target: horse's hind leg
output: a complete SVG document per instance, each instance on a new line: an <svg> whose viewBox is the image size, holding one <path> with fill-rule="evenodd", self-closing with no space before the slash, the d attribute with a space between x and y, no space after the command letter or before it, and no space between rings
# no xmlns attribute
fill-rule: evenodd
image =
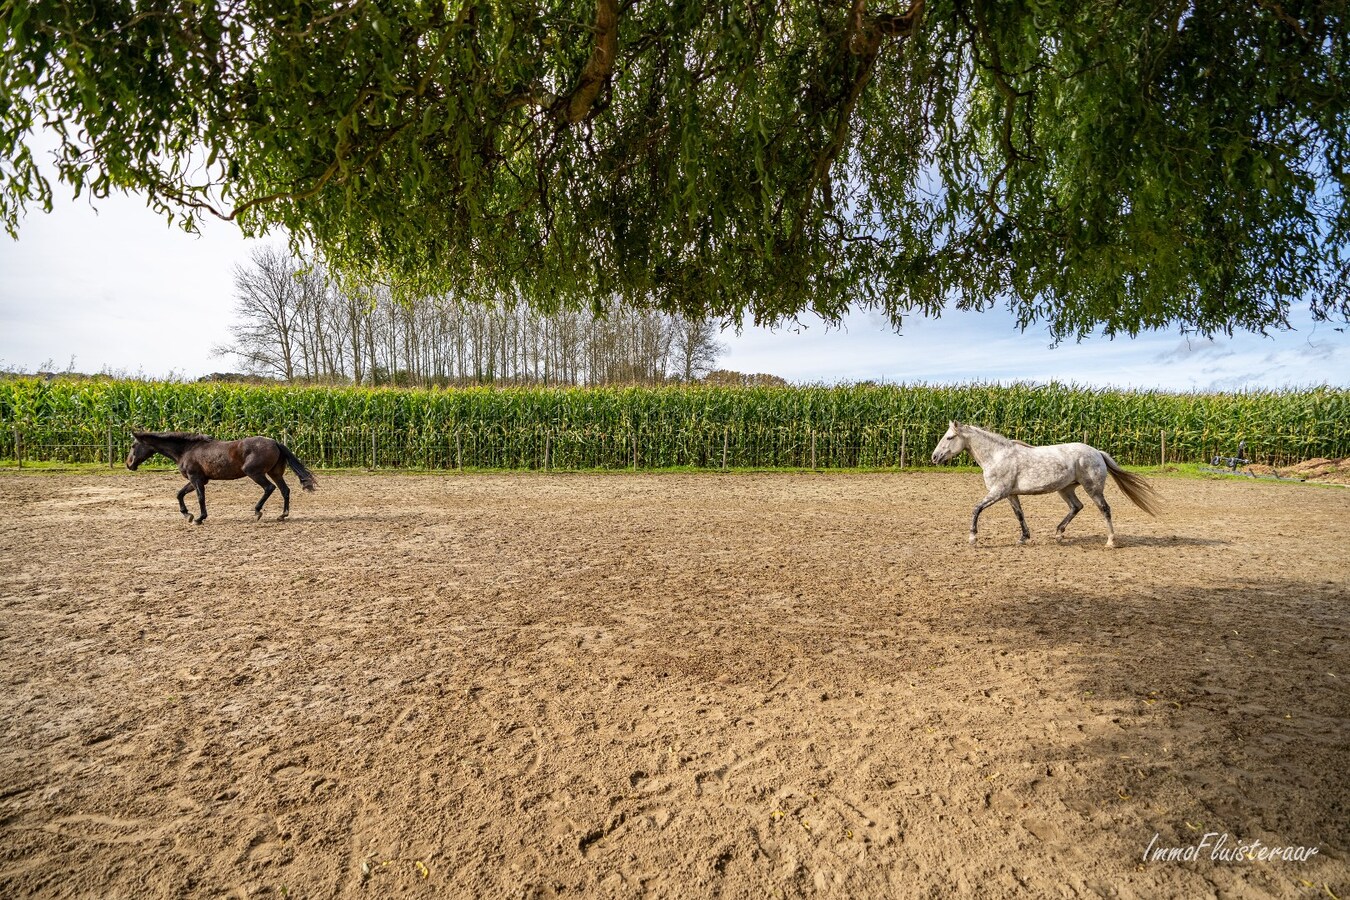
<svg viewBox="0 0 1350 900"><path fill-rule="evenodd" d="M262 487L264 492L261 498L255 506L255 521L261 518L264 506L275 489L264 474L253 474L249 477Z"/></svg>
<svg viewBox="0 0 1350 900"><path fill-rule="evenodd" d="M1057 527L1056 532L1056 540L1059 541L1063 539L1067 527L1074 518L1083 508L1083 504L1076 494L1075 488L1071 486L1059 491L1059 494L1069 506L1069 512Z"/></svg>
<svg viewBox="0 0 1350 900"><path fill-rule="evenodd" d="M195 482L195 486L198 496L200 508L200 514L195 523L199 525L206 521L207 515L205 493L205 486L207 479L203 478Z"/></svg>
<svg viewBox="0 0 1350 900"><path fill-rule="evenodd" d="M1021 531L1020 544L1024 544L1030 539L1030 535L1019 500L1018 496L1010 496L1008 499L1014 511L1020 526Z"/></svg>
<svg viewBox="0 0 1350 900"><path fill-rule="evenodd" d="M177 494L177 498L180 508L181 513L189 523L193 523L193 517L187 508L185 502L185 495L194 489L194 484L189 480Z"/></svg>
<svg viewBox="0 0 1350 900"><path fill-rule="evenodd" d="M283 460L275 467L270 471L270 476L282 493L283 499L283 511L278 520L283 521L287 519L289 515L290 490L283 476L285 469L285 464Z"/></svg>
<svg viewBox="0 0 1350 900"><path fill-rule="evenodd" d="M1090 491L1090 497L1100 510L1106 522L1108 536L1105 547L1110 548L1115 547L1115 537L1110 507L1104 496L1104 492L1100 488L1096 491Z"/></svg>

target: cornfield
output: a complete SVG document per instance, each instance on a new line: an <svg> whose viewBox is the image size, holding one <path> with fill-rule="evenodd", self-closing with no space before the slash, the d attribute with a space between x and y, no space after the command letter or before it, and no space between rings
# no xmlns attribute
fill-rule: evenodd
<svg viewBox="0 0 1350 900"><path fill-rule="evenodd" d="M1350 456L1350 390L1334 388L1206 394L1100 390L1068 384L935 386L867 385L829 387L493 388L413 390L13 378L0 381L0 459L116 463L126 456L132 429L201 431L226 439L262 433L279 438L308 463L321 467L420 468L516 468L799 467L826 468L893 467L924 463L951 418L973 422L1033 444L1085 440L1127 463L1195 462L1232 449L1245 438L1250 457L1278 465L1310 458Z"/></svg>

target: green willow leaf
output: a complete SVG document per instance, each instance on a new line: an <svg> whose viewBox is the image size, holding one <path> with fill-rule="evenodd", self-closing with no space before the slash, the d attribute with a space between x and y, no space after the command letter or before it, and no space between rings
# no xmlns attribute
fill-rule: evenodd
<svg viewBox="0 0 1350 900"><path fill-rule="evenodd" d="M544 308L595 306L611 299L700 316L777 323L808 310L833 319L854 307L875 308L897 325L909 314L1006 304L1024 326L1043 324L1058 338L1175 326L1206 333L1283 327L1292 304L1307 304L1316 316L1350 319L1345 260L1350 254L1350 100L1350 35L1342 0L1181 2L914 0L912 7L755 0L416 2L203 3L180 0L0 0L0 220L13 232L27 203L47 203L51 184L18 153L44 121L70 120L44 139L60 141L54 178L102 196L112 187L144 192L158 211L187 223L215 211L254 234L280 226L351 276L401 284L410 296L451 291L479 300L517 299ZM214 187L191 161L219 161L227 180Z"/></svg>

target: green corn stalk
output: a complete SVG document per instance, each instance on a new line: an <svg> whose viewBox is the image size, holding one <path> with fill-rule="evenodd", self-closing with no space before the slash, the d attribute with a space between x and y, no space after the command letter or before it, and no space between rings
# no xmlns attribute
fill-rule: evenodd
<svg viewBox="0 0 1350 900"><path fill-rule="evenodd" d="M450 390L337 388L0 378L0 459L12 459L15 429L22 433L26 458L92 462L105 461L111 433L117 457L124 455L133 429L203 431L224 439L270 434L319 467L362 467L374 461L382 468L543 468L546 455L551 469L632 468L636 451L638 466L771 467L855 468L899 466L901 435L910 465L924 461L952 418L974 422L1033 444L1084 440L1134 465L1158 463L1161 431L1166 431L1169 460L1200 461L1246 440L1255 459L1280 465L1308 458L1350 456L1350 391L1341 388L1223 393L1169 393L1157 391L1108 391L1070 384L869 385L780 387L475 388Z"/></svg>

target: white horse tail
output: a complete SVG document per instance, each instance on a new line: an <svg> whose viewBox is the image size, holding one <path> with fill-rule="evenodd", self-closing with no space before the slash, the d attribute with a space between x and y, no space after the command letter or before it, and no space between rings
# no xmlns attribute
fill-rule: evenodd
<svg viewBox="0 0 1350 900"><path fill-rule="evenodd" d="M1156 489L1145 479L1122 469L1108 453L1099 451L1111 475L1120 489L1134 504L1151 516L1156 516L1160 510L1161 499Z"/></svg>

